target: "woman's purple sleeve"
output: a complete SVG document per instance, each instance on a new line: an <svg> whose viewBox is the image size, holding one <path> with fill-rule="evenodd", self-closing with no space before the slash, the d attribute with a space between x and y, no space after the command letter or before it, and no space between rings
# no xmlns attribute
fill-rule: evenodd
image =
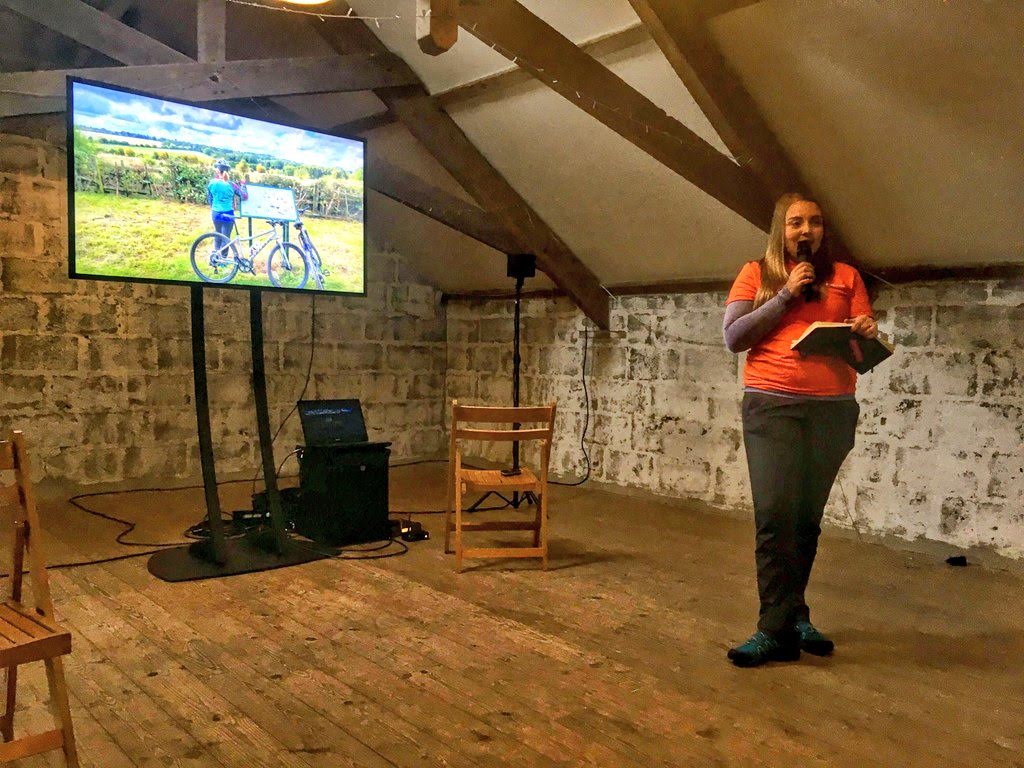
<svg viewBox="0 0 1024 768"><path fill-rule="evenodd" d="M792 296L788 288L783 287L777 295L753 311L753 301L734 301L727 304L723 324L723 334L726 346L731 352L740 352L748 350L757 343L776 326L787 308Z"/></svg>

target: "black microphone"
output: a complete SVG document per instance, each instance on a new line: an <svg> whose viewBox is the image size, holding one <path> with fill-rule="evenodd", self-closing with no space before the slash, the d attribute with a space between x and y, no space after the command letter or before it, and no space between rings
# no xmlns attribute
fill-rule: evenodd
<svg viewBox="0 0 1024 768"><path fill-rule="evenodd" d="M812 260L812 255L810 242L806 240L802 240L797 243L797 247L796 258L798 263L809 262ZM814 301L818 299L818 292L814 289L815 282L803 286L801 294L806 301Z"/></svg>

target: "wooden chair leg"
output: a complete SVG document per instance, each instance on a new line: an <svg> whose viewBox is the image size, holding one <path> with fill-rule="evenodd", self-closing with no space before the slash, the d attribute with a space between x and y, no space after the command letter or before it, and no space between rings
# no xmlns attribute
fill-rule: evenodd
<svg viewBox="0 0 1024 768"><path fill-rule="evenodd" d="M533 545L535 547L539 547L541 540L542 512L541 498L540 494L535 494L535 503L536 513L534 522Z"/></svg>
<svg viewBox="0 0 1024 768"><path fill-rule="evenodd" d="M453 504L453 492L454 480L453 476L454 468L450 467L449 469L446 492L446 500L444 524L445 528L444 549L444 554L449 554L452 552L451 545L451 523Z"/></svg>
<svg viewBox="0 0 1024 768"><path fill-rule="evenodd" d="M4 742L9 742L13 740L13 728L16 705L17 671L17 666L7 667L6 676L6 707L5 712L0 722L0 735L2 735Z"/></svg>
<svg viewBox="0 0 1024 768"><path fill-rule="evenodd" d="M542 565L545 572L548 568L548 524L547 493L542 493L539 498L540 518L540 545L542 548Z"/></svg>
<svg viewBox="0 0 1024 768"><path fill-rule="evenodd" d="M461 573L462 569L463 549L463 520L461 484L457 478L454 490L455 522L455 543L456 565L456 571Z"/></svg>
<svg viewBox="0 0 1024 768"><path fill-rule="evenodd" d="M48 685L55 716L56 723L63 733L63 743L62 747L68 768L79 768L79 764L71 717L68 695L62 661L59 657L45 660Z"/></svg>

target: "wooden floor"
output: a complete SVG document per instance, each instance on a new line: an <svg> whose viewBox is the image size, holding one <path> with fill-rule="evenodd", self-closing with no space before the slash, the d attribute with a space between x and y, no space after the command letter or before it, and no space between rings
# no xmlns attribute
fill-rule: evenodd
<svg viewBox="0 0 1024 768"><path fill-rule="evenodd" d="M186 766L262 767L411 766L1024 766L1024 582L1018 575L975 567L950 569L938 558L827 536L809 594L815 621L837 641L835 657L740 671L727 663L724 651L752 631L755 611L751 524L701 510L582 487L552 491L552 569L542 573L532 561L481 564L458 576L443 551L439 516L421 516L433 535L402 557L379 560L324 561L271 572L182 584L158 582L139 559L51 572L57 611L75 637L67 672L83 765L103 768ZM199 515L201 491L125 494L87 500L91 507L141 521L136 540L171 540ZM55 501L43 507L51 563L126 552L112 542L118 528ZM441 463L394 469L393 508L428 509L442 506ZM45 724L42 669L28 673L19 724ZM224 488L225 509L243 506L247 485ZM25 759L24 766L62 765L58 757Z"/></svg>

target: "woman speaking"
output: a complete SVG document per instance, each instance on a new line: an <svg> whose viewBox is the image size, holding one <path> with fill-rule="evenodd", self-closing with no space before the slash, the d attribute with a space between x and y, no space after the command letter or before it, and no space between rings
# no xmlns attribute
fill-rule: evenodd
<svg viewBox="0 0 1024 768"><path fill-rule="evenodd" d="M802 649L817 656L832 653L833 643L812 625L804 594L815 557L823 511L840 466L853 446L859 407L855 399L856 372L840 357L800 355L789 347L814 321L851 322L853 331L869 339L877 336L877 327L862 278L854 267L831 259L821 207L805 194L784 194L775 205L765 257L743 266L728 296L723 329L726 346L733 352L748 351L744 373L742 424L755 515L757 580L760 602L757 630L747 641L727 653L735 665L749 668L771 660L797 660Z"/></svg>

